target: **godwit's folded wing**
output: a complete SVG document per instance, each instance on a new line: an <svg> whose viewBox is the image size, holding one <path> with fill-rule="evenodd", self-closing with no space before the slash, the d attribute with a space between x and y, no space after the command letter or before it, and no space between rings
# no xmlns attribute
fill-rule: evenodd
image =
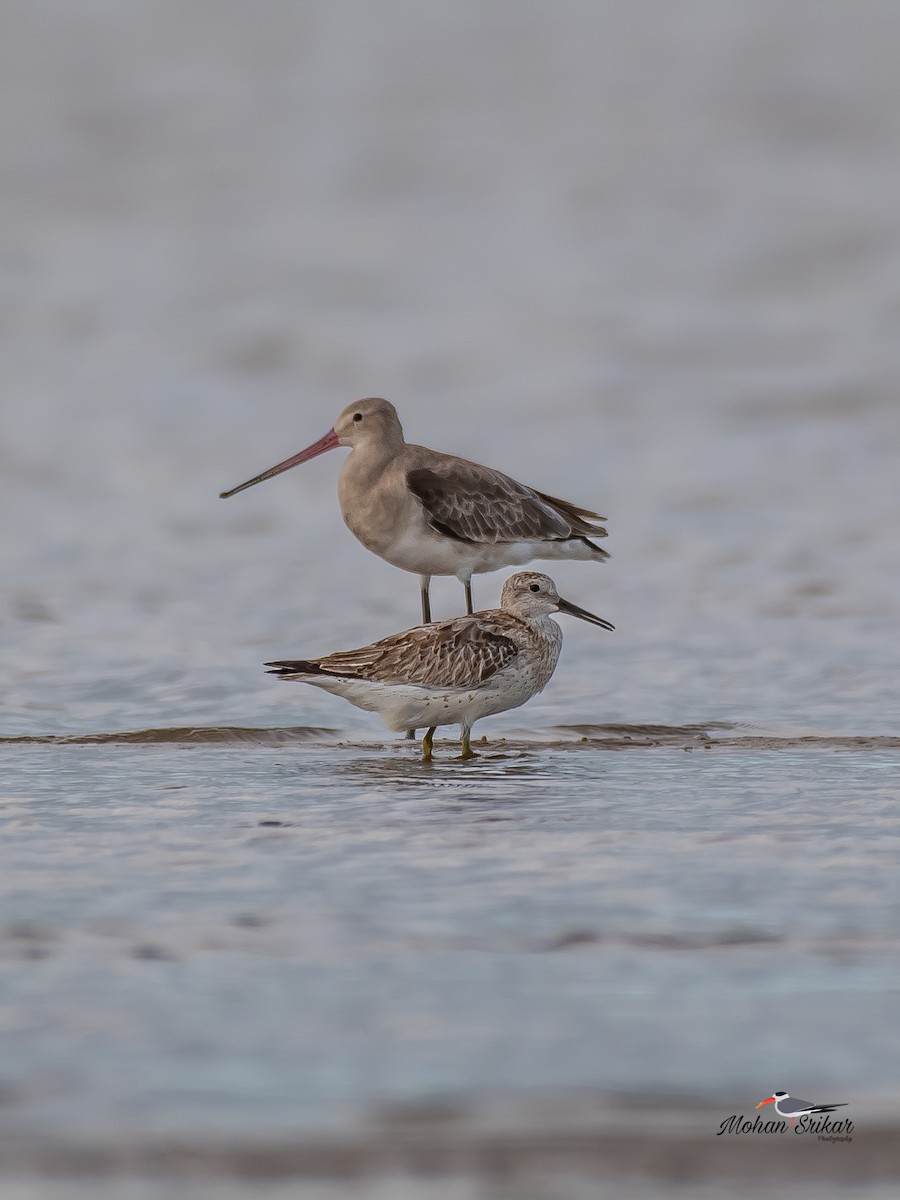
<svg viewBox="0 0 900 1200"><path fill-rule="evenodd" d="M471 543L494 544L524 541L564 541L574 538L605 537L604 518L590 511L534 490L499 472L462 459L441 455L431 465L414 468L407 473L408 488L421 501L430 524L438 533Z"/></svg>

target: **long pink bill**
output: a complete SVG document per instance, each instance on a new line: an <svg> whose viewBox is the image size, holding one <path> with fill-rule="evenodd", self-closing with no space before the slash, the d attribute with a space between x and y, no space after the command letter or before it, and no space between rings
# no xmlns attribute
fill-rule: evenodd
<svg viewBox="0 0 900 1200"><path fill-rule="evenodd" d="M258 475L229 490L220 493L220 498L228 498L254 485L339 446L339 441L334 429L328 431L321 439L295 455Z"/></svg>

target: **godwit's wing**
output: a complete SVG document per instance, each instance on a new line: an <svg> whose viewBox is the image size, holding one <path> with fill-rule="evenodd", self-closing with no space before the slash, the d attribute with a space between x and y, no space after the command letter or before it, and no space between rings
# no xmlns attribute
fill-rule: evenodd
<svg viewBox="0 0 900 1200"><path fill-rule="evenodd" d="M449 455L435 455L431 464L411 468L406 475L409 489L422 503L430 525L441 534L470 543L495 544L525 541L559 541L605 537L604 518L593 512L535 490L498 471ZM607 551L594 547L603 558L608 557Z"/></svg>
<svg viewBox="0 0 900 1200"><path fill-rule="evenodd" d="M393 635L360 649L334 653L315 660L281 661L265 664L273 669L271 673L287 678L295 675L325 674L363 679L388 685L415 685L427 687L469 689L477 687L511 662L520 652L522 621L498 610L419 627Z"/></svg>

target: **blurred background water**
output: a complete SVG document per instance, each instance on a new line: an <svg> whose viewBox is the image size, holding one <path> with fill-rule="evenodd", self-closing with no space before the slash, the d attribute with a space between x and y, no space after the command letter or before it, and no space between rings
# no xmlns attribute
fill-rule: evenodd
<svg viewBox="0 0 900 1200"><path fill-rule="evenodd" d="M18 1130L252 1126L254 1112L328 1124L355 1103L497 1087L690 1088L719 1097L759 1087L881 1089L898 1080L896 883L887 863L896 828L895 752L712 755L660 750L617 755L552 746L556 724L730 722L774 733L897 734L900 379L900 9L888 0L681 0L414 3L5 0L0 17L0 351L4 368L0 415L0 733L6 736L194 726L323 726L337 732L312 744L235 749L4 746L6 1026L14 1045L3 1065ZM483 461L609 516L611 563L552 566L562 592L617 624L614 636L568 625L558 676L536 702L482 729L544 740L464 772L408 780L404 747L385 750L378 720L311 689L280 687L260 671L264 659L355 645L417 620L417 583L363 551L341 524L336 501L337 452L223 504L216 494L322 435L345 402L372 393L393 399L411 439ZM330 946L306 992L294 932L263 952L222 935L243 912L292 928L308 913L310 879L316 882L315 945ZM840 996L840 1036L828 1042L808 1013L824 992ZM403 830L405 859L354 853L359 837L391 846ZM54 995L67 1014L95 1011L100 1040L35 997ZM586 936L571 957L536 952L573 931ZM435 582L437 613L459 608L457 582ZM503 576L476 578L476 603L494 604ZM209 1073L184 1062L199 1022ZM640 939L647 934L686 939L685 959ZM764 940L752 950L720 948L736 927ZM606 804L629 816L612 853ZM631 872L629 907L617 908L616 872ZM408 948L421 921L439 949ZM762 1036L779 994L781 1037ZM640 1019L622 979L636 971ZM565 829L565 866L548 863ZM838 952L855 937L863 966ZM252 1011L250 1047L233 1050ZM774 904L786 876L793 904Z"/></svg>

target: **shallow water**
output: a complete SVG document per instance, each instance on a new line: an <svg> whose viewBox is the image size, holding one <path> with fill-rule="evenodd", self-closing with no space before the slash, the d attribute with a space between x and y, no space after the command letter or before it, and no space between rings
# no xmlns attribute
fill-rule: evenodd
<svg viewBox="0 0 900 1200"><path fill-rule="evenodd" d="M197 1139L368 1130L380 1105L426 1112L435 1095L478 1110L500 1094L524 1147L567 1095L598 1096L599 1124L615 1120L617 1097L692 1097L713 1118L779 1086L848 1100L874 1124L899 1118L897 775L900 379L900 87L895 60L900 8L873 0L841 8L811 0L527 5L262 3L227 6L13 0L0 39L0 146L6 214L0 226L0 512L0 820L0 1097L5 1127L37 1147L21 1168L43 1162L54 1137L110 1149L152 1135ZM609 517L611 563L552 566L562 594L616 623L614 635L567 622L560 668L542 697L475 729L490 739L477 763L458 764L448 743L430 771L370 717L325 694L267 678L262 662L359 644L416 622L417 583L364 552L341 525L336 503L337 452L223 503L216 494L320 436L347 400L375 392L396 402L410 438L482 460ZM435 582L436 615L459 611L459 584ZM476 578L476 602L494 604L502 579ZM692 1142L701 1173L711 1142Z"/></svg>
<svg viewBox="0 0 900 1200"><path fill-rule="evenodd" d="M7 1016L7 1124L24 1132L170 1134L186 1129L273 1132L341 1126L376 1103L579 1086L650 1095L688 1091L706 1099L732 1096L739 1080L741 1106L779 1080L809 1075L828 1093L889 1090L900 1069L895 1023L900 915L896 752L647 748L630 753L497 743L469 766L444 756L430 770L401 742L379 749L305 742L266 746L238 741L215 744L5 746L2 954Z"/></svg>

